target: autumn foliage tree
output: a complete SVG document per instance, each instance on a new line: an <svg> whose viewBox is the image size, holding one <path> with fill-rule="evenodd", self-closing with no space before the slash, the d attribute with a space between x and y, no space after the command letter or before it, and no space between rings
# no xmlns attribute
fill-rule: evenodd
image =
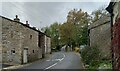
<svg viewBox="0 0 120 71"><path fill-rule="evenodd" d="M90 20L90 17L87 12L82 11L82 9L78 10L76 9L71 10L68 14L67 19L67 21L63 24L61 25L60 30L60 31L62 38L61 38L66 45L73 46L73 47L77 46L80 47L78 46L83 45L87 44L87 30L88 24Z"/></svg>
<svg viewBox="0 0 120 71"><path fill-rule="evenodd" d="M55 23L51 25L52 26L46 28L46 32L45 33L51 36L52 40L52 44L55 48L58 44L58 41L60 45L66 45L72 47L77 47L75 46L79 47L81 45L86 45L87 43L87 38L88 32L87 34L88 23L90 23L90 17L87 12L82 11L82 9L76 10L78 9L74 9L70 11L69 10L67 17L66 16L67 20L67 21L62 24ZM56 38L56 35L59 35L59 37L57 36ZM60 40L57 39L60 38Z"/></svg>

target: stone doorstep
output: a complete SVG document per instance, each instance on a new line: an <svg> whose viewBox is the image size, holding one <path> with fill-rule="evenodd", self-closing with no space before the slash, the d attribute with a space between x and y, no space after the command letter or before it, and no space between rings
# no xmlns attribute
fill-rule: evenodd
<svg viewBox="0 0 120 71"><path fill-rule="evenodd" d="M30 65L40 60L42 60L50 57L53 53L51 54L46 54L46 57L41 59L41 58L37 60L26 64L18 65L10 66L2 69L2 70L9 69L15 69L22 68L22 67Z"/></svg>

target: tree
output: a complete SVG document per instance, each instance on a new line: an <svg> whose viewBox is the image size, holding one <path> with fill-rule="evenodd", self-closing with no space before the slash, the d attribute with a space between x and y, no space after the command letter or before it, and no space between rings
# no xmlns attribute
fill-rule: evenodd
<svg viewBox="0 0 120 71"><path fill-rule="evenodd" d="M74 10L69 11L67 18L67 22L66 22L63 24L62 25L60 30L61 30L62 41L66 44L71 46L71 45L75 47L75 46L79 46L78 47L82 44L87 44L87 27L89 26L87 26L90 21L90 17L87 12L82 11L82 9L78 10L76 9L72 9Z"/></svg>
<svg viewBox="0 0 120 71"><path fill-rule="evenodd" d="M59 44L59 39L58 41L59 35L59 30L60 24L57 22L53 23L50 27L44 27L43 30L44 28L44 33L51 37L52 47L53 48L57 48ZM58 49L59 49L59 48L58 47Z"/></svg>
<svg viewBox="0 0 120 71"><path fill-rule="evenodd" d="M70 10L67 16L67 21L62 24L56 23L58 22L53 23L50 27L46 27L45 29L45 33L50 36L51 36L52 40L52 46L55 47L60 44L61 45L66 45L71 47L71 46L73 47L83 45L87 44L87 33L88 23L90 23L90 15L86 12L82 11L82 9L76 10L78 9L72 9L74 10ZM60 38L62 39L58 40L59 36Z"/></svg>
<svg viewBox="0 0 120 71"><path fill-rule="evenodd" d="M104 8L106 7L103 6L101 7L97 10L93 11L91 15L92 20L92 24L93 23L98 20L101 18L99 17L101 17L108 14L106 10Z"/></svg>
<svg viewBox="0 0 120 71"><path fill-rule="evenodd" d="M65 44L70 46L71 45L71 41L75 40L73 39L74 37L74 32L75 34L74 30L75 26L76 25L72 24L65 23L61 25L60 28L60 32L61 36L60 34L61 38L61 41Z"/></svg>

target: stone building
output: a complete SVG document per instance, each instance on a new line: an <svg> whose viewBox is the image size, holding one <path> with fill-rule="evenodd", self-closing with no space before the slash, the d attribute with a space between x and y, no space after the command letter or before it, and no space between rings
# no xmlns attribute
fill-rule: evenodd
<svg viewBox="0 0 120 71"><path fill-rule="evenodd" d="M1 39L0 44L1 42L0 46L1 44L0 49L2 50L2 54L0 54L2 57L2 63L17 64L27 63L32 61L39 60L37 59L42 58L42 53L44 52L41 52L45 49L44 48L43 46L45 45L44 41L42 44L42 40L46 39L45 38L41 38L41 34L44 34L38 30L34 27L30 27L28 23L28 21L26 21L26 24L21 23L19 18L18 17L17 15L16 18L13 20L6 18L2 16L0 16L0 26L1 24L0 29L0 33L1 31L0 36ZM45 37L45 34L44 35Z"/></svg>
<svg viewBox="0 0 120 71"><path fill-rule="evenodd" d="M46 49L45 53L48 54L51 52L51 48L50 50L51 46L51 38L50 40L49 36L45 36L45 45Z"/></svg>
<svg viewBox="0 0 120 71"><path fill-rule="evenodd" d="M98 20L89 26L89 43L90 47L98 47L100 50L102 54L102 58L105 59L103 58L107 59L110 59L111 57L110 53L111 39L110 24L110 19L109 21L110 17L108 16L104 16L102 17Z"/></svg>
<svg viewBox="0 0 120 71"><path fill-rule="evenodd" d="M51 38L43 33L41 33L40 36L40 43L41 41L40 45L42 49L42 57L43 59L46 55L51 53Z"/></svg>
<svg viewBox="0 0 120 71"><path fill-rule="evenodd" d="M106 9L110 14L111 16L111 32L112 34L111 33L112 47L111 45L112 53L112 60L113 68L114 70L112 71L119 71L120 69L120 0L117 0L117 2L113 2L111 1L109 5Z"/></svg>
<svg viewBox="0 0 120 71"><path fill-rule="evenodd" d="M2 26L1 28L2 24L2 19L0 17L0 64L2 61L2 31L1 33L2 30Z"/></svg>

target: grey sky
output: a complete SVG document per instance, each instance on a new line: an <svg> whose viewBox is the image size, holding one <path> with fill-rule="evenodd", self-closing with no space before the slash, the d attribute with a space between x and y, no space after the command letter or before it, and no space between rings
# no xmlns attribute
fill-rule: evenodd
<svg viewBox="0 0 120 71"><path fill-rule="evenodd" d="M76 9L80 9L80 8L85 11L86 11L90 14L93 11L104 5L107 6L109 2L3 2L2 5L2 11L0 11L0 15L4 16L11 19L14 19L15 15L18 15L21 21L21 22L25 23L26 20L28 20L30 25L39 28L43 27L48 26L53 23L57 21L57 22L64 23L62 22L66 21L66 17L68 12L73 9L76 8Z"/></svg>

